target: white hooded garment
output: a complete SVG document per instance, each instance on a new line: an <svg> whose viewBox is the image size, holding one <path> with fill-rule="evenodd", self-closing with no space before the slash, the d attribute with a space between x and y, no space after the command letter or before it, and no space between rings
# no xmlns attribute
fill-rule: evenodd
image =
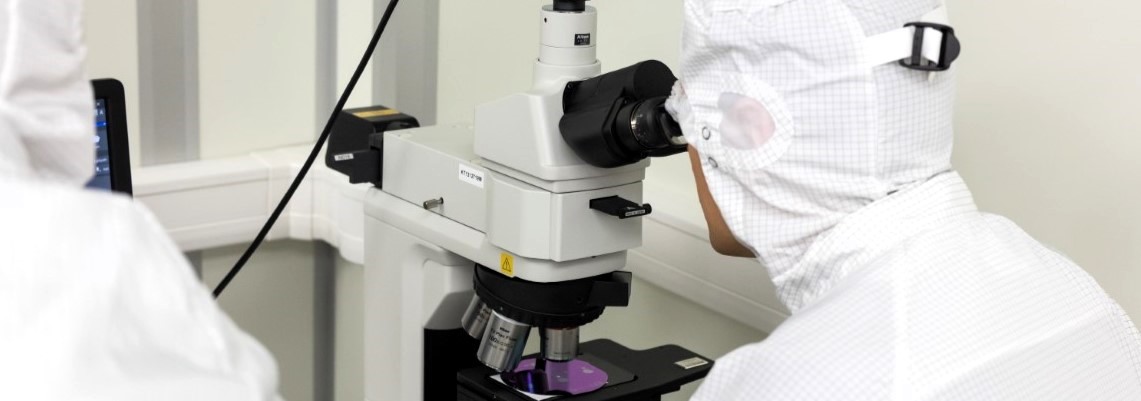
<svg viewBox="0 0 1141 401"><path fill-rule="evenodd" d="M893 64L876 65L867 54L868 37L901 28L942 5L936 0L687 0L681 76L669 106L700 155L710 191L733 234L759 256L792 314L766 341L739 349L721 359L694 398L700 400L1141 400L1141 341L1131 321L1087 273L1060 254L1040 244L1006 219L977 211L968 188L951 167L953 72L930 75Z"/></svg>
<svg viewBox="0 0 1141 401"><path fill-rule="evenodd" d="M90 85L84 74L85 49L81 31L82 0L0 0L0 400L222 400L245 401L278 400L276 366L270 354L222 313L181 254L147 210L127 198L83 189L93 170L94 107Z"/></svg>

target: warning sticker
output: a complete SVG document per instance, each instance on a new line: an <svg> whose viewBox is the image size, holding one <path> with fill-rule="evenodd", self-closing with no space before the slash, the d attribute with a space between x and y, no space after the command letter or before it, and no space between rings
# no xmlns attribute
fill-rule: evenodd
<svg viewBox="0 0 1141 401"><path fill-rule="evenodd" d="M507 253L501 253L500 260L500 272L509 277L514 277L514 257Z"/></svg>

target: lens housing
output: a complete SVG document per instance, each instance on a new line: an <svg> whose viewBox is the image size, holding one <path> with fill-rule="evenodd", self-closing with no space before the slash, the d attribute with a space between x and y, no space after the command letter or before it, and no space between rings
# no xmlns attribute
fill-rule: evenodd
<svg viewBox="0 0 1141 401"><path fill-rule="evenodd" d="M477 265L473 279L473 287L477 295L471 302L463 320L464 328L475 326L484 307L491 311L486 322L477 356L480 362L500 372L511 371L518 364L531 328L540 328L541 352L547 360L564 361L576 358L579 351L579 328L597 319L607 307L629 305L631 273L622 271L576 280L548 283L531 282L505 276L497 271Z"/></svg>
<svg viewBox="0 0 1141 401"><path fill-rule="evenodd" d="M503 316L496 312L493 312L485 328L482 340L477 352L477 357L481 363L499 372L506 372L514 370L522 358L525 346L531 330L531 326L513 320Z"/></svg>
<svg viewBox="0 0 1141 401"><path fill-rule="evenodd" d="M560 329L558 328L544 328L540 329L540 355L546 360L551 361L564 362L572 360L578 356L579 348L579 340L580 328L578 327Z"/></svg>
<svg viewBox="0 0 1141 401"><path fill-rule="evenodd" d="M616 138L628 149L642 149L649 153L653 153L657 150L668 149L679 146L685 147L687 143L679 125L666 110L664 105L668 97L656 97L627 105L621 108L615 122Z"/></svg>
<svg viewBox="0 0 1141 401"><path fill-rule="evenodd" d="M486 327L493 311L480 299L478 295L474 295L467 309L462 317L461 324L462 328L473 338L478 339L482 338Z"/></svg>
<svg viewBox="0 0 1141 401"><path fill-rule="evenodd" d="M580 158L595 167L612 168L636 163L648 157L666 156L684 152L687 147L680 127L664 107L677 79L663 63L651 60L587 80L568 83L563 96L564 115L560 122L560 130L565 141Z"/></svg>

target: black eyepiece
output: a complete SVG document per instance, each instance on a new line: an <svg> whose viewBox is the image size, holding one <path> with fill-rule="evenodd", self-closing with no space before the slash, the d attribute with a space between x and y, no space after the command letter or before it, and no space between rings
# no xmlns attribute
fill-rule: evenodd
<svg viewBox="0 0 1141 401"><path fill-rule="evenodd" d="M679 125L666 110L664 105L668 97L664 95L625 105L619 112L619 117L615 124L617 137L628 142L627 147L633 149L640 148L649 151L687 145ZM629 124L621 124L627 120ZM634 142L629 142L631 138Z"/></svg>
<svg viewBox="0 0 1141 401"><path fill-rule="evenodd" d="M664 63L651 60L587 80L569 83L564 92L564 115L560 122L560 130L565 141L580 158L596 167L611 168L636 163L648 157L662 157L684 152L687 146L681 128L664 107L676 78Z"/></svg>

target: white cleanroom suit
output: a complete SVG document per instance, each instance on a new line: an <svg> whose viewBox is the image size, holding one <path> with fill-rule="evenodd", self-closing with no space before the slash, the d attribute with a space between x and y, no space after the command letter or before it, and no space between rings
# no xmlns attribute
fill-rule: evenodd
<svg viewBox="0 0 1141 401"><path fill-rule="evenodd" d="M82 42L82 0L0 0L0 400L113 400L118 401L189 400L266 401L278 399L275 363L267 351L223 314L172 241L145 208L125 197L82 189L94 170L94 103L90 84L84 74L85 48Z"/></svg>
<svg viewBox="0 0 1141 401"><path fill-rule="evenodd" d="M942 4L936 0L688 0L680 80L668 105L700 156L710 192L734 236L758 256L792 314L766 341L739 349L721 359L695 396L695 400L1060 400L1141 400L1141 343L1133 323L1088 274L1065 257L1037 242L1006 218L978 212L966 185L951 167L954 72L919 72L883 59L884 45L913 37L914 29L895 35L906 23L940 18ZM940 41L926 41L924 54L935 58L929 48Z"/></svg>

